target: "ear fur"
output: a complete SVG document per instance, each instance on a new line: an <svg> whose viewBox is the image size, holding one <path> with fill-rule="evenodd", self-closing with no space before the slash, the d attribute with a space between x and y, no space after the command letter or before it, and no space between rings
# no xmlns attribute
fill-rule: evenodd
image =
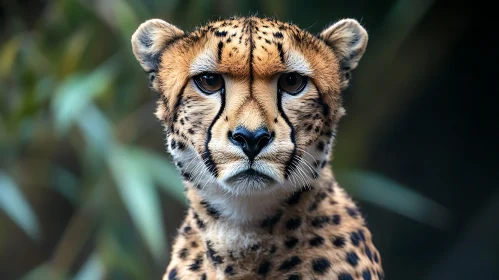
<svg viewBox="0 0 499 280"><path fill-rule="evenodd" d="M155 84L155 78L159 65L161 53L167 46L177 39L183 37L185 33L177 27L159 19L150 19L140 25L132 36L131 41L134 55L144 70L149 73L150 86L157 91Z"/></svg>
<svg viewBox="0 0 499 280"><path fill-rule="evenodd" d="M320 33L319 38L321 39L331 48L338 58L340 63L340 68L344 75L344 81L342 81L342 86L345 87L348 85L348 81L350 77L350 71L356 68L366 49L368 40L368 35L365 29L354 19L343 19L328 27Z"/></svg>

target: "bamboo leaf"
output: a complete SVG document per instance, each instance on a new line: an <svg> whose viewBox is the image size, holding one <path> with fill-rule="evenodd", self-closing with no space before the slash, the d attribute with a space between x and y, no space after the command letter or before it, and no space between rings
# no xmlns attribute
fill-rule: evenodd
<svg viewBox="0 0 499 280"><path fill-rule="evenodd" d="M443 229L448 228L450 221L450 211L441 205L401 184L375 173L361 170L350 170L337 173L337 178L341 183L350 193L358 198L422 223L438 228Z"/></svg>
<svg viewBox="0 0 499 280"><path fill-rule="evenodd" d="M155 259L160 261L166 249L166 242L161 211L159 198L154 187L153 179L150 175L140 153L133 149L117 145L116 144L113 148L109 157L109 166L113 176L117 184L118 190L137 228Z"/></svg>
<svg viewBox="0 0 499 280"><path fill-rule="evenodd" d="M104 279L105 269L102 262L100 257L97 252L94 252L87 260L85 263L78 272L73 279L76 280L86 280L91 279L93 280Z"/></svg>
<svg viewBox="0 0 499 280"><path fill-rule="evenodd" d="M117 71L112 60L107 62L87 75L81 74L74 74L70 76L57 88L52 104L52 110L55 120L56 131L60 134L65 134L74 121L81 115L90 103L92 99L103 93L112 83Z"/></svg>
<svg viewBox="0 0 499 280"><path fill-rule="evenodd" d="M0 171L0 208L30 237L33 239L38 239L40 235L39 223L34 211L26 199L13 180L6 174Z"/></svg>

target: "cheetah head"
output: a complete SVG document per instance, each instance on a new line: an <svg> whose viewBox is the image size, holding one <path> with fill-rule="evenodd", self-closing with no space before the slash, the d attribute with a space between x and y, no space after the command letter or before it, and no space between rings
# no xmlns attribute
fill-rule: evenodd
<svg viewBox="0 0 499 280"><path fill-rule="evenodd" d="M342 20L328 27L316 37L294 25L270 19L247 17L212 22L189 33L159 19L148 20L139 27L132 37L133 51L139 63L149 75L150 87L159 94L156 115L163 125L167 136L167 147L188 185L205 192L222 192L237 196L271 192L281 189L291 190L308 184L320 174L321 169L328 165L337 123L344 111L341 105L340 93L348 84L350 73L357 65L366 48L368 37L366 31L357 21L350 19Z"/></svg>

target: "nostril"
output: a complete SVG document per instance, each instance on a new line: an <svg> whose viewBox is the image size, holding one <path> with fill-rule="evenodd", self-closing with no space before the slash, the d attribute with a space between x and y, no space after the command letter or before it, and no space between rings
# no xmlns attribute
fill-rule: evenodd
<svg viewBox="0 0 499 280"><path fill-rule="evenodd" d="M228 136L231 141L235 144L242 147L246 147L247 146L247 142L243 134L244 133L240 133L236 131L237 132L233 133L230 131L229 130Z"/></svg>
<svg viewBox="0 0 499 280"><path fill-rule="evenodd" d="M271 140L271 136L269 135L262 135L260 139L258 141L257 145L260 150L264 148L264 147L268 145Z"/></svg>
<svg viewBox="0 0 499 280"><path fill-rule="evenodd" d="M247 143L245 139L242 135L238 134L234 134L236 135L233 135L233 140L239 143L240 145L245 146L247 145Z"/></svg>

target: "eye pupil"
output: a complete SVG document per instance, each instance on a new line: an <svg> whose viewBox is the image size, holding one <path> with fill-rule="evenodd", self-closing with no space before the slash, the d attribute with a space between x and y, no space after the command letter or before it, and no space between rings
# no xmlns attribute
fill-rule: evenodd
<svg viewBox="0 0 499 280"><path fill-rule="evenodd" d="M206 79L206 83L210 86L216 86L218 82L218 77L217 77L213 75L208 75L204 77Z"/></svg>
<svg viewBox="0 0 499 280"><path fill-rule="evenodd" d="M295 74L293 73L289 74L288 74L285 79L287 84L287 85L292 86L296 85L297 81L297 78Z"/></svg>

